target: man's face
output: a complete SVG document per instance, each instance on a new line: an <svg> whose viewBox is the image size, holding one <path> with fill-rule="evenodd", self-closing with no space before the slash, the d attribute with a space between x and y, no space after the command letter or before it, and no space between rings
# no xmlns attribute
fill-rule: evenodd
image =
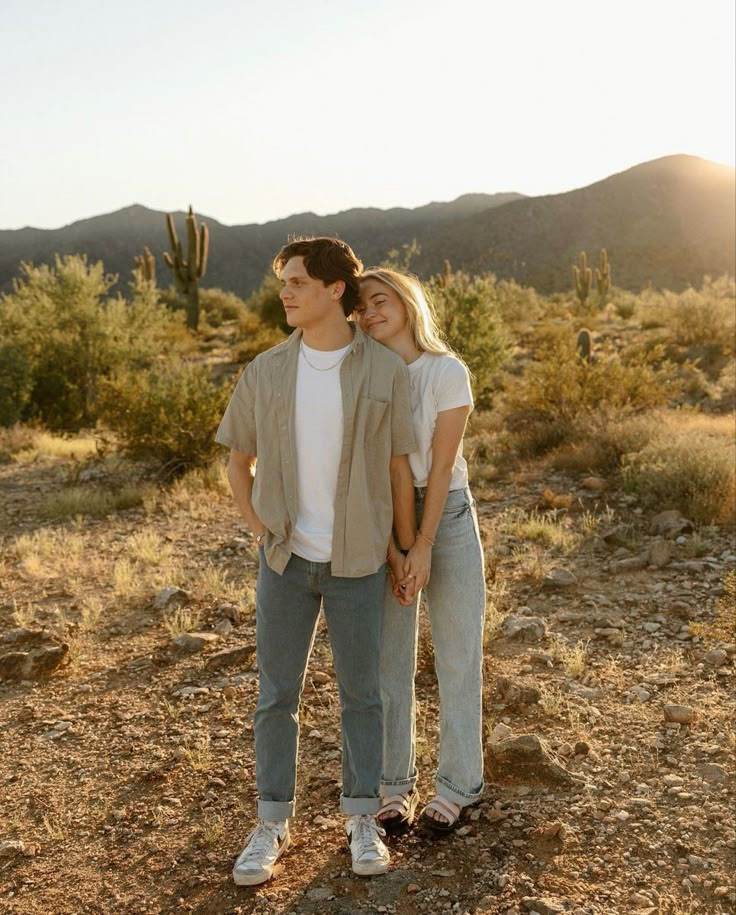
<svg viewBox="0 0 736 915"><path fill-rule="evenodd" d="M295 257L289 259L283 268L280 277L282 285L280 296L286 312L286 321L291 327L308 328L318 325L326 318L332 317L337 309L342 313L341 298L343 283L335 283L327 286L319 279L309 276L303 262L303 257Z"/></svg>

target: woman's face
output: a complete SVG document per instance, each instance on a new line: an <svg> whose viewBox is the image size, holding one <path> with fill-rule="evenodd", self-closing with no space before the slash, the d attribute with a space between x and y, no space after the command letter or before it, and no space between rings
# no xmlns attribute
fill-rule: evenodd
<svg viewBox="0 0 736 915"><path fill-rule="evenodd" d="M360 283L360 300L355 312L360 328L374 339L386 345L405 335L410 338L411 334L405 306L396 292L378 279L370 277Z"/></svg>

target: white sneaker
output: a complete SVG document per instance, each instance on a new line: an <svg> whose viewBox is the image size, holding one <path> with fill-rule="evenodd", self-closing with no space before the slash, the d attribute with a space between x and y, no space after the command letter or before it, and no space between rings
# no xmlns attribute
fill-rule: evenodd
<svg viewBox="0 0 736 915"><path fill-rule="evenodd" d="M288 820L280 821L260 821L254 831L249 835L247 844L236 860L233 870L233 878L236 885L243 886L256 885L267 881L272 875L274 866L277 860L291 845Z"/></svg>
<svg viewBox="0 0 736 915"><path fill-rule="evenodd" d="M347 820L346 831L352 855L352 869L354 873L365 876L383 874L388 870L390 859L388 850L381 837L386 835L385 830L378 826L375 817L371 815L353 815Z"/></svg>

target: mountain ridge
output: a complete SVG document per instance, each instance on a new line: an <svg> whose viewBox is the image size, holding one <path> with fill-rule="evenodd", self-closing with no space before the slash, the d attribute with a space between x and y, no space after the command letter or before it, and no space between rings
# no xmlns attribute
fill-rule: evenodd
<svg viewBox="0 0 736 915"><path fill-rule="evenodd" d="M456 268L476 272L491 271L550 293L570 287L570 266L581 250L587 250L592 260L604 246L612 260L614 284L636 290L649 283L675 289L698 283L704 274L733 273L736 244L736 169L697 157L675 154L642 163L581 188L559 194L530 197L512 192L492 195L469 193L448 202L432 201L417 208L353 208L324 216L304 212L264 223L228 226L211 217L197 214L209 226L211 238L210 264L204 282L246 296L260 284L277 249L295 234L332 234L348 240L365 264L379 263L389 251L416 240L421 250L410 266L423 277L442 269L445 258ZM122 283L130 276L134 257L147 245L157 257L159 284L168 285L169 276L160 254L169 247L163 212L134 203L115 211L78 220L62 228L0 230L0 289L8 291L22 261L49 263L55 254L85 253L91 260L102 260L108 272L118 274ZM174 214L181 231L184 211Z"/></svg>

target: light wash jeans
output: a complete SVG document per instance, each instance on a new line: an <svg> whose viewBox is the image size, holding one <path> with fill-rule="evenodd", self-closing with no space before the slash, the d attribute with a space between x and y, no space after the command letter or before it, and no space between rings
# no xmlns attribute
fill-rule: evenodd
<svg viewBox="0 0 736 915"><path fill-rule="evenodd" d="M374 814L380 806L379 789L381 772L382 714L379 679L381 641L384 612L385 567L370 576L351 578L332 576L330 563L314 563L293 554L282 576L269 569L261 549L257 587L256 630L259 690L254 726L259 818L278 821L294 815L299 727L299 705L316 631L319 612L323 604L330 639L341 702L342 732L342 786L341 809L346 814Z"/></svg>
<svg viewBox="0 0 736 915"><path fill-rule="evenodd" d="M477 801L483 789L482 718L482 655L485 602L484 564L476 512L470 491L466 489L450 491L436 535L429 583L426 592L440 696L440 745L436 793L462 807ZM386 590L386 610L381 665L381 689L384 711L384 763L381 793L385 796L410 790L417 782L415 759L416 708L414 683L417 664L418 616L419 595L411 607L402 607L392 594L389 580ZM421 520L425 490L417 489L417 523Z"/></svg>

